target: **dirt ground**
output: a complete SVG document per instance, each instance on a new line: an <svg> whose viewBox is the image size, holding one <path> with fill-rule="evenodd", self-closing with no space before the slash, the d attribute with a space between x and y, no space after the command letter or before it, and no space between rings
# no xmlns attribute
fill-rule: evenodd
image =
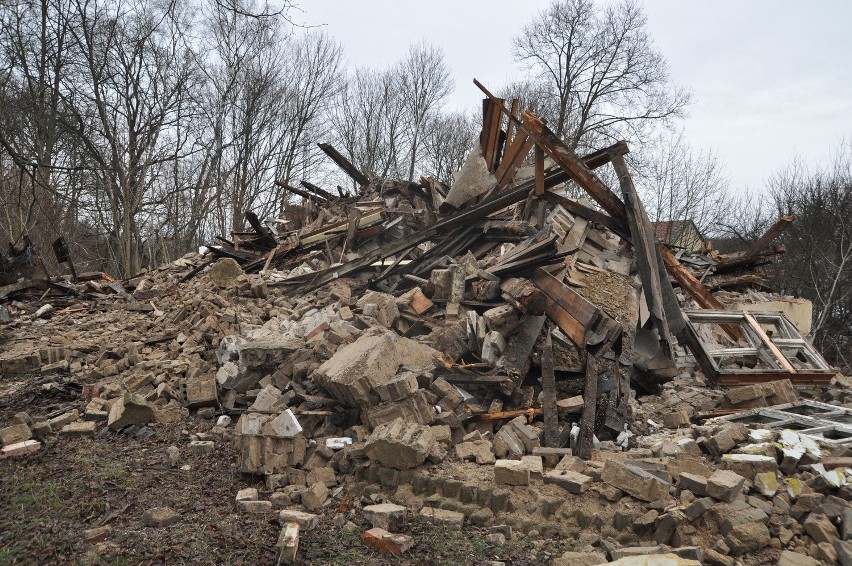
<svg viewBox="0 0 852 566"><path fill-rule="evenodd" d="M192 434L212 429L213 421L192 417L176 425L150 425L153 436L143 438L102 430L92 438L60 438L45 443L39 453L21 458L0 460L0 565L99 564L249 564L256 566L276 563L275 545L280 528L275 514L265 516L238 514L233 498L238 490L251 485L263 490L263 480L237 473L232 444L219 440L213 453L205 455L191 454L187 448ZM405 528L417 545L403 557L384 556L362 545L360 535L369 526L357 512L349 518L361 528L348 534L336 526L333 516L339 507L335 504L325 510L319 529L301 534L299 556L300 564L485 564L497 560L517 565L546 563L566 549L565 541L518 538L498 546L485 542L486 529L470 528L456 531L411 520ZM73 398L78 393L73 386L45 389L40 377L27 386L0 381L0 423L8 423L16 412L26 410L32 415L45 415L73 404L82 410L84 403ZM145 527L141 517L148 508L170 506L182 515L178 524L163 528ZM113 530L102 542L86 543L83 531L107 525ZM171 445L179 447L181 455L178 467L170 468L165 451Z"/></svg>

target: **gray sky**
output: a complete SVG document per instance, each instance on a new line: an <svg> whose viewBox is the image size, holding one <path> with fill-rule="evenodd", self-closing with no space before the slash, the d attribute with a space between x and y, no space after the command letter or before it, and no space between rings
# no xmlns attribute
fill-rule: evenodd
<svg viewBox="0 0 852 566"><path fill-rule="evenodd" d="M723 160L733 189L762 189L765 179L798 155L813 165L824 161L843 136L852 138L852 1L844 0L809 2L782 0L716 0L712 1L644 0L649 33L670 64L671 78L693 91L694 99L686 124L687 137L695 147L714 149ZM471 78L476 77L492 90L521 73L511 58L511 39L549 0L432 0L428 2L316 0L302 3L303 14L295 16L310 25L326 24L326 28L343 46L350 65L385 66L401 56L411 42L424 37L444 50L457 87L448 104L459 109L478 105L481 97Z"/></svg>

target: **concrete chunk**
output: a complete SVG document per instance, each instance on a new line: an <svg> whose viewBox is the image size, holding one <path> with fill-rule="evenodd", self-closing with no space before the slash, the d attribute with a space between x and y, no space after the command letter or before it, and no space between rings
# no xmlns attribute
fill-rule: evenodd
<svg viewBox="0 0 852 566"><path fill-rule="evenodd" d="M2 448L2 455L9 457L16 457L34 453L38 451L41 446L41 442L34 440L27 440L19 443L10 444Z"/></svg>
<svg viewBox="0 0 852 566"><path fill-rule="evenodd" d="M593 478L580 473L568 470L552 470L544 474L544 484L557 484L573 494L582 494L591 484Z"/></svg>
<svg viewBox="0 0 852 566"><path fill-rule="evenodd" d="M25 424L16 424L0 429L0 440L4 446L5 445L20 443L31 439L33 435L31 429Z"/></svg>
<svg viewBox="0 0 852 566"><path fill-rule="evenodd" d="M455 446L456 454L459 459L466 460L472 460L481 465L486 464L493 464L497 461L492 449L492 443L487 440L475 440L460 443Z"/></svg>
<svg viewBox="0 0 852 566"><path fill-rule="evenodd" d="M375 386L375 390L379 397L383 402L394 401L398 401L410 396L419 388L416 374L412 372L404 372L383 383L379 384Z"/></svg>
<svg viewBox="0 0 852 566"><path fill-rule="evenodd" d="M730 533L724 539L725 544L729 547L731 555L736 556L747 554L757 551L769 545L771 537L767 526L760 522L749 522L739 524L733 527Z"/></svg>
<svg viewBox="0 0 852 566"><path fill-rule="evenodd" d="M419 514L420 517L431 523L444 525L449 527L460 528L462 527L464 520L464 514L458 512L447 510L428 507L423 507Z"/></svg>
<svg viewBox="0 0 852 566"><path fill-rule="evenodd" d="M296 563L296 558L298 551L300 526L296 523L287 523L281 530L276 546L279 552L277 565L288 564L292 564Z"/></svg>
<svg viewBox="0 0 852 566"><path fill-rule="evenodd" d="M218 402L215 374L211 373L197 376L186 380L186 406L189 408L196 408L208 406L216 406Z"/></svg>
<svg viewBox="0 0 852 566"><path fill-rule="evenodd" d="M302 427L298 421L292 410L288 408L287 410L282 413L270 422L270 426L277 435L284 438L292 438L302 432Z"/></svg>
<svg viewBox="0 0 852 566"><path fill-rule="evenodd" d="M612 459L608 459L605 463L601 478L604 482L625 492L638 499L649 502L667 499L669 492L669 484L658 477L636 466Z"/></svg>
<svg viewBox="0 0 852 566"><path fill-rule="evenodd" d="M319 515L304 512L296 510L283 509L279 513L279 521L284 524L293 523L297 524L301 530L308 531L315 529L317 527L320 517Z"/></svg>
<svg viewBox="0 0 852 566"><path fill-rule="evenodd" d="M691 521L696 519L712 508L715 504L715 500L709 497L702 497L692 502L684 511L686 518Z"/></svg>
<svg viewBox="0 0 852 566"><path fill-rule="evenodd" d="M831 543L838 537L838 533L837 529L828 517L814 513L810 513L803 524L804 529L813 540L817 543Z"/></svg>
<svg viewBox="0 0 852 566"><path fill-rule="evenodd" d="M155 415L153 406L149 404L146 400L132 393L127 393L114 402L110 410L108 421L108 425L112 430L117 430L129 425L144 425L155 421Z"/></svg>
<svg viewBox="0 0 852 566"><path fill-rule="evenodd" d="M716 470L707 480L707 495L719 500L729 502L733 500L743 489L745 478L733 472L726 470Z"/></svg>
<svg viewBox="0 0 852 566"><path fill-rule="evenodd" d="M494 468L494 483L498 485L528 485L530 480L530 469L522 462L518 460L508 460L502 459L496 461Z"/></svg>
<svg viewBox="0 0 852 566"><path fill-rule="evenodd" d="M763 510L755 508L747 508L728 517L720 526L720 531L723 535L727 535L732 531L733 527L739 524L751 522L761 522L765 524L769 522L769 517Z"/></svg>
<svg viewBox="0 0 852 566"><path fill-rule="evenodd" d="M142 517L142 521L145 526L159 528L169 526L176 523L180 520L180 514L171 508L169 507L163 507L150 509L144 512Z"/></svg>
<svg viewBox="0 0 852 566"><path fill-rule="evenodd" d="M365 444L364 451L371 460L377 461L386 467L401 470L413 468L423 463L428 456L435 442L432 432L429 427L407 422L402 419L397 419L392 422L378 426L368 438Z"/></svg>
<svg viewBox="0 0 852 566"><path fill-rule="evenodd" d="M378 504L365 506L362 510L365 517L370 522L373 527L377 527L389 531L394 531L399 529L404 523L407 509L403 506L389 503Z"/></svg>

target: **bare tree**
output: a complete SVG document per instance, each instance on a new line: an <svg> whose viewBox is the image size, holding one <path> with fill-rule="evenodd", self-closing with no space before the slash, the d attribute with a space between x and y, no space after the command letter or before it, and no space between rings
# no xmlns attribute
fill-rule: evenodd
<svg viewBox="0 0 852 566"><path fill-rule="evenodd" d="M193 99L188 95L195 87L197 76L191 53L183 40L189 26L188 14L179 10L175 3L165 12L145 0L126 5L75 0L75 18L70 27L76 54L75 71L67 86L68 96L79 102L75 109L86 156L95 166L97 185L93 203L93 221L106 229L109 235L109 250L118 272L127 276L139 269L142 250L140 238L144 224L143 213L151 213L151 189L164 172L163 165L181 157L187 143L186 132L176 127L189 111Z"/></svg>
<svg viewBox="0 0 852 566"><path fill-rule="evenodd" d="M424 158L423 167L425 172L433 174L438 180L448 184L452 183L452 173L461 169L466 156L477 140L477 136L481 127L481 118L473 112L452 112L436 114L430 119L425 128L425 135L423 139Z"/></svg>
<svg viewBox="0 0 852 566"><path fill-rule="evenodd" d="M218 230L239 229L243 226L243 211L250 207L263 216L277 211L286 195L273 184L279 178L289 181L295 176L308 176L317 163L317 152L310 139L324 132L328 105L336 97L342 51L338 44L325 34L313 31L289 37L281 19L246 17L261 10L250 1L235 11L213 0L207 6L210 43L207 47L208 59L206 63L209 83L207 119L214 142L208 150L210 166L203 170L206 176L203 182L212 184Z"/></svg>
<svg viewBox="0 0 852 566"><path fill-rule="evenodd" d="M77 164L71 159L74 141L64 129L67 116L61 90L61 86L69 67L68 45L69 41L68 16L69 5L62 1L34 0L13 3L0 9L0 92L0 160L4 161L3 179L0 183L0 207L3 211L2 231L10 241L28 234L43 249L54 235L69 228L68 218L73 217L79 186L74 183L75 176L72 170Z"/></svg>
<svg viewBox="0 0 852 566"><path fill-rule="evenodd" d="M781 237L787 251L775 269L775 283L783 292L810 299L814 304L813 340L827 358L847 371L852 370L852 357L849 353L852 346L852 142L845 140L837 149L827 167L811 170L800 160L794 160L787 169L773 176L768 183L779 215L794 214L796 219Z"/></svg>
<svg viewBox="0 0 852 566"><path fill-rule="evenodd" d="M654 46L646 31L646 18L639 3L632 0L602 6L591 0L554 0L547 9L540 12L513 41L515 58L533 74L530 80L536 84L526 86L523 90L540 98L533 106L538 106L556 134L564 138L571 148L589 149L619 139L643 140L651 124L680 116L691 95L671 82L665 58Z"/></svg>
<svg viewBox="0 0 852 566"><path fill-rule="evenodd" d="M405 109L411 122L408 128L409 136L409 156L408 181L413 180L415 168L421 143L422 131L431 114L435 113L445 99L453 91L453 84L449 70L444 60L443 51L422 41L410 46L406 57L400 62L397 72L401 82L400 86Z"/></svg>
<svg viewBox="0 0 852 566"><path fill-rule="evenodd" d="M643 201L652 221L691 220L703 235L719 234L720 224L728 219L732 203L728 190L728 180L725 176L723 164L714 152L693 149L686 140L682 130L674 135L658 135L648 144L638 149L636 176L640 183Z"/></svg>
<svg viewBox="0 0 852 566"><path fill-rule="evenodd" d="M404 147L406 111L396 75L393 70L380 71L367 69L356 69L347 79L340 91L338 100L331 117L337 143L359 169L375 177L381 178L400 175L399 151Z"/></svg>

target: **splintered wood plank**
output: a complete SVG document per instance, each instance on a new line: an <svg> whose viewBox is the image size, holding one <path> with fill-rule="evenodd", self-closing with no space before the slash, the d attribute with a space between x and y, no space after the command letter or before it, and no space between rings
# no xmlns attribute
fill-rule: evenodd
<svg viewBox="0 0 852 566"><path fill-rule="evenodd" d="M552 319L574 344L580 348L584 348L586 344L586 331L598 317L598 309L588 301L570 288L560 282L544 270L538 268L532 281L546 294L545 309L548 316Z"/></svg>
<svg viewBox="0 0 852 566"><path fill-rule="evenodd" d="M598 360L592 355L587 353L585 381L583 394L584 404L581 420L579 427L580 428L576 447L577 451L576 455L583 460L590 460L593 446L594 425L596 413L598 371Z"/></svg>
<svg viewBox="0 0 852 566"><path fill-rule="evenodd" d="M626 240L630 241L630 236L629 231L626 226L620 224L611 217L598 211L587 207L563 195L550 191L546 191L544 197L550 204L557 204L565 208L568 212L605 227Z"/></svg>
<svg viewBox="0 0 852 566"><path fill-rule="evenodd" d="M500 187L505 187L510 183L535 142L529 136L522 132L515 137L510 145L507 146L504 152L503 158L496 170L495 176Z"/></svg>
<svg viewBox="0 0 852 566"><path fill-rule="evenodd" d="M558 165L564 168L570 174L572 179L579 185L612 217L619 222L626 222L624 203L586 166L584 162L571 151L543 122L538 116L526 109L522 114L524 128Z"/></svg>
<svg viewBox="0 0 852 566"><path fill-rule="evenodd" d="M544 445L547 447L558 447L559 436L557 399L553 355L552 337L550 332L548 332L545 339L545 344L541 354L542 389L543 393L543 398L542 405L544 420Z"/></svg>
<svg viewBox="0 0 852 566"><path fill-rule="evenodd" d="M506 131L506 143L510 144L514 138L515 130L515 120L509 118ZM519 106L519 98L513 98L511 103L511 107L510 112L512 116L518 116Z"/></svg>
<svg viewBox="0 0 852 566"><path fill-rule="evenodd" d="M537 144L535 146L534 164L535 170L535 188L534 193L536 196L540 196L544 195L545 188L544 187L544 160L545 158L543 149Z"/></svg>
<svg viewBox="0 0 852 566"><path fill-rule="evenodd" d="M489 171L494 171L494 167L498 156L498 151L502 121L501 111L500 107L503 103L503 99L485 99L483 102L483 129L480 138L480 143L483 157L488 167Z"/></svg>
<svg viewBox="0 0 852 566"><path fill-rule="evenodd" d="M752 328L758 335L764 344L773 354L775 356L782 367L791 373L797 373L795 368L790 363L784 355L772 341L751 313L747 311L743 311L743 316Z"/></svg>
<svg viewBox="0 0 852 566"><path fill-rule="evenodd" d="M505 371L517 375L526 375L530 356L543 327L546 316L524 315L520 321L520 330L510 339L505 351L498 364Z"/></svg>
<svg viewBox="0 0 852 566"><path fill-rule="evenodd" d="M755 256L774 241L795 219L795 215L786 215L777 219L769 229L738 259L750 258Z"/></svg>
<svg viewBox="0 0 852 566"><path fill-rule="evenodd" d="M415 287L414 293L412 293L410 305L415 312L420 315L426 312L434 306L434 304L422 291L419 287Z"/></svg>

